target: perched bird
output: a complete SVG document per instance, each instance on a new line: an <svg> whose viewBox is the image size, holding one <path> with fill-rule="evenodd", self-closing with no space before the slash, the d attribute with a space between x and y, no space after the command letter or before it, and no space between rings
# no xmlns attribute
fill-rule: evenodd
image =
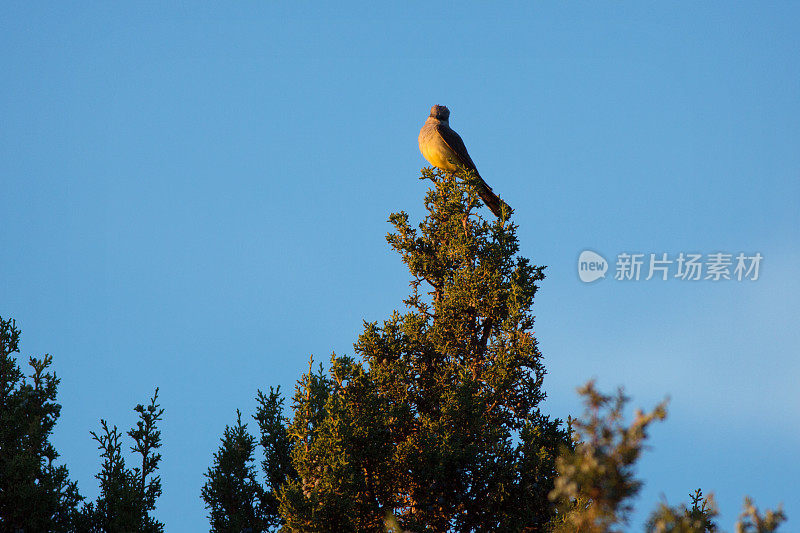
<svg viewBox="0 0 800 533"><path fill-rule="evenodd" d="M449 119L450 111L446 106L434 105L419 134L419 145L421 153L430 164L440 169L452 172L458 170L474 171L480 181L478 185L478 193L483 201L497 217L501 217L501 208L504 204L480 176L474 163L469 155L462 139L449 125Z"/></svg>

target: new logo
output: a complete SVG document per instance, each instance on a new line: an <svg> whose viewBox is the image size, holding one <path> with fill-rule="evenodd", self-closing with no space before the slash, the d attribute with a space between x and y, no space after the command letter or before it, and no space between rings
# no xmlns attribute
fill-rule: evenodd
<svg viewBox="0 0 800 533"><path fill-rule="evenodd" d="M578 275L582 282L589 283L605 277L605 274L608 269L608 262L600 255L590 250L586 250L580 253L578 261Z"/></svg>

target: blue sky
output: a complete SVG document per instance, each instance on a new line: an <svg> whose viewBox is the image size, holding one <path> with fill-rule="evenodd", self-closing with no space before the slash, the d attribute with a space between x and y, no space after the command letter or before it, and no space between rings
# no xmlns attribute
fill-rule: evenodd
<svg viewBox="0 0 800 533"><path fill-rule="evenodd" d="M5 2L0 10L0 251L0 316L17 318L24 354L53 354L63 411L53 440L85 496L96 497L99 458L89 434L103 417L125 429L135 421L132 408L159 387L164 408L162 476L165 490L156 513L170 531L201 531L208 527L199 491L225 425L234 422L237 407L252 415L256 390L278 385L291 392L311 353L325 361L331 352L350 353L363 320L383 320L408 291L405 267L384 241L389 213L403 209L418 221L423 214L417 134L432 104L449 105L452 126L460 132L484 178L515 208L523 254L549 267L535 304L536 331L548 370L546 411L561 417L580 411L574 388L594 376L605 391L622 384L638 406L650 407L669 394L670 418L654 430L639 471L645 481L633 530L661 497L675 504L698 486L717 495L725 528L730 530L746 493L764 507L784 503L792 524L800 515L796 481L800 477L799 306L800 239L800 7L791 3L568 3L404 3L327 7L306 3L140 3L136 5ZM758 281L579 281L575 262L582 249L593 249L613 262L617 253L760 252L764 257Z"/></svg>

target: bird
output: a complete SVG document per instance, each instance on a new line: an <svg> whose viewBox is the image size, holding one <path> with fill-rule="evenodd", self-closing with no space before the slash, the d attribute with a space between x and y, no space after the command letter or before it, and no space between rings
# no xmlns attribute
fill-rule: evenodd
<svg viewBox="0 0 800 533"><path fill-rule="evenodd" d="M492 190L479 174L473 161L469 155L462 139L449 125L450 110L446 106L440 105L434 105L431 109L430 114L421 129L418 140L421 153L428 162L435 167L450 172L460 170L473 171L478 179L478 194L483 201L497 217L501 217L502 211L502 205L508 207Z"/></svg>

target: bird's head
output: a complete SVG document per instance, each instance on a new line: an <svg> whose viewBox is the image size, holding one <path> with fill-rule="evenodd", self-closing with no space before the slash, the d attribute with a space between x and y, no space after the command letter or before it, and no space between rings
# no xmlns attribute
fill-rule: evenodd
<svg viewBox="0 0 800 533"><path fill-rule="evenodd" d="M431 108L430 117L431 117L445 122L449 120L450 110L445 106L439 105L435 105Z"/></svg>

